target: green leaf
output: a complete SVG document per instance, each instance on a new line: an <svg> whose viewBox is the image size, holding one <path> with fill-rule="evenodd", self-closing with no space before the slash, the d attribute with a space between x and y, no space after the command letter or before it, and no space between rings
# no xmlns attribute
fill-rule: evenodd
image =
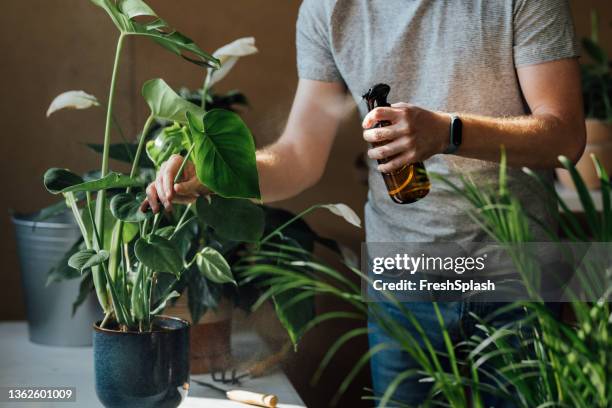
<svg viewBox="0 0 612 408"><path fill-rule="evenodd" d="M73 192L81 192L107 190L107 189L133 187L141 186L143 182L118 173L112 172L108 174L103 178L85 182L81 177L65 169L53 168L47 171L44 176L44 184L48 191L54 194Z"/></svg>
<svg viewBox="0 0 612 408"><path fill-rule="evenodd" d="M287 331L293 344L297 345L301 335L304 335L304 329L308 326L309 322L315 318L315 309L314 298L311 296L305 297L297 303L292 300L303 292L298 289L291 289L278 294L273 297L274 307L280 322Z"/></svg>
<svg viewBox="0 0 612 408"><path fill-rule="evenodd" d="M202 122L198 117L187 113L189 127L195 147L194 152L197 177L204 184L219 195L229 198L260 198L259 184L255 154L255 146L251 132L237 114L224 110L217 109L207 112Z"/></svg>
<svg viewBox="0 0 612 408"><path fill-rule="evenodd" d="M261 238L263 234L265 225L265 214L262 208L248 200L240 199L229 199L217 196L211 196L210 201L204 197L199 198L196 204L198 216L202 221L215 230L218 235L222 238L234 241L243 242L258 242Z"/></svg>
<svg viewBox="0 0 612 408"><path fill-rule="evenodd" d="M92 249L88 249L79 251L72 255L68 261L68 265L73 268L82 272L87 269L101 264L106 261L109 257L109 253L104 250L98 252Z"/></svg>
<svg viewBox="0 0 612 408"><path fill-rule="evenodd" d="M110 249L113 236L115 235L114 230L118 225L118 221L112 213L108 201L105 208L104 225L104 239L103 248ZM139 234L139 225L134 223L126 223L122 225L122 239L124 243L129 243ZM92 236L92 226L90 218L85 207L83 211L83 221L89 236ZM95 209L95 200L91 204L92 214Z"/></svg>
<svg viewBox="0 0 612 408"><path fill-rule="evenodd" d="M154 79L146 82L143 87L142 94L152 113L156 118L176 122L183 124L187 124L187 111L200 120L204 117L205 112L198 106L182 98L162 79Z"/></svg>
<svg viewBox="0 0 612 408"><path fill-rule="evenodd" d="M68 260L76 253L80 250L83 243L83 239L79 238L72 246L62 257L58 263L52 268L50 270L47 276L46 286L51 285L49 284L68 280L75 279L81 276L76 270L68 265Z"/></svg>
<svg viewBox="0 0 612 408"><path fill-rule="evenodd" d="M112 0L89 0L94 4L105 10L117 28L125 35L130 35L147 37L162 47L188 61L200 66L209 67L216 69L220 68L220 61L204 51L188 37L171 28L162 19L157 18L153 21L145 23L136 22L132 19L138 16L155 16L153 10L141 0L124 0L119 3L119 8Z"/></svg>
<svg viewBox="0 0 612 408"><path fill-rule="evenodd" d="M234 278L229 265L223 256L219 252L214 249L209 247L204 247L196 256L196 263L199 270L202 275L213 282L221 284L226 283L230 283L237 284Z"/></svg>
<svg viewBox="0 0 612 408"><path fill-rule="evenodd" d="M81 306L90 295L94 289L93 277L91 273L86 273L83 277L80 283L79 288L78 295L72 305L72 315L73 317L80 306Z"/></svg>
<svg viewBox="0 0 612 408"><path fill-rule="evenodd" d="M208 310L217 308L224 291L223 289L223 285L209 281L196 270L191 270L188 277L188 286L189 290L187 291L188 305L192 321L193 322L197 323Z"/></svg>
<svg viewBox="0 0 612 408"><path fill-rule="evenodd" d="M151 315L155 315L159 314L163 312L168 302L172 300L173 299L180 297L180 294L176 291L172 291L163 299L161 301L155 309L150 312Z"/></svg>
<svg viewBox="0 0 612 408"><path fill-rule="evenodd" d="M150 16L157 17L157 15L144 1L140 0L120 0L118 4L119 10L130 19L141 16Z"/></svg>
<svg viewBox="0 0 612 408"><path fill-rule="evenodd" d="M179 154L184 150L188 149L189 145L188 137L184 127L177 123L173 124L175 125L164 128L154 139L147 142L146 147L147 156L158 168L174 154Z"/></svg>
<svg viewBox="0 0 612 408"><path fill-rule="evenodd" d="M152 212L141 212L140 207L146 196L143 192L136 195L132 193L123 193L113 197L110 203L110 209L115 218L128 223L137 223L149 218L152 216Z"/></svg>
<svg viewBox="0 0 612 408"><path fill-rule="evenodd" d="M83 184L84 181L82 177L66 169L55 168L51 168L44 174L44 184L47 190L53 194L57 194L61 193L75 185Z"/></svg>
<svg viewBox="0 0 612 408"><path fill-rule="evenodd" d="M138 259L147 267L156 272L171 273L178 276L183 269L183 260L176 246L170 240L154 235L148 240L141 238L136 241L135 248L135 253Z"/></svg>

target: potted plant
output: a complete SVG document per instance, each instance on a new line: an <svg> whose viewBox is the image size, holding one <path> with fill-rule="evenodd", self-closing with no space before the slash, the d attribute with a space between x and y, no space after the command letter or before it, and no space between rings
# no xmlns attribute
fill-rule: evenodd
<svg viewBox="0 0 612 408"><path fill-rule="evenodd" d="M581 68L584 103L586 116L587 143L584 154L575 167L581 175L586 185L590 189L595 190L600 188L600 182L589 158L591 154L597 155L607 173L612 171L612 62L603 48L599 40L599 17L594 9L591 15L592 30L591 37L582 39L583 49L593 62L589 64L583 64ZM560 168L557 172L560 183L569 188L574 188L571 177L568 171Z"/></svg>
<svg viewBox="0 0 612 408"><path fill-rule="evenodd" d="M189 144L188 154L198 165L197 174L215 193L234 198L259 198L253 139L248 129L237 115L227 110L205 110L181 98L161 79L149 81L143 86L143 96L151 111L143 130L129 175L109 171L110 143L116 82L123 46L127 38L135 36L150 38L164 48L198 65L219 68L219 61L202 50L187 37L167 26L146 3L140 0L91 0L94 4L106 11L119 31L115 60L110 87L100 173L97 179L88 181L66 169L53 168L47 171L44 178L45 187L53 194L62 194L71 209L82 236L85 247L70 257L68 264L81 272L91 270L96 293L105 317L94 325L94 352L97 394L104 406L178 406L187 393L189 381L189 324L184 320L160 315L168 301L178 295L172 288L187 267L196 263L203 273L214 275L218 279L233 280L229 266L219 252L208 246L202 246L194 255L181 251L181 235L190 225L192 212L186 209L179 218L140 212L144 179L136 177L145 142L144 137L156 118L174 121L181 127L183 142ZM78 192L85 195L84 208L80 209L75 196ZM109 190L124 190L110 199Z"/></svg>
<svg viewBox="0 0 612 408"><path fill-rule="evenodd" d="M438 351L414 315L389 292L387 300L397 307L399 315L417 329L418 335L400 324L396 313L390 314L373 303L364 302L361 288L352 284L339 272L318 260L303 261L304 251L292 250L278 263L267 262L256 250L250 257L259 264L245 259L238 269L243 276L276 282L264 297L279 296L289 291L293 283L299 282L314 293L334 296L351 304L352 310L331 311L316 318L306 326L306 330L324 322L347 319L363 322L362 326L351 329L337 339L322 359L313 381L318 381L338 351L353 339L368 335L367 318L374 319L393 341L379 344L358 357L354 367L342 380L330 405L335 405L357 375L373 356L387 349L400 349L413 358L417 365L398 373L382 396L364 395L364 399L375 401L377 407L408 406L392 398L404 380L416 379L433 385L424 406L485 407L484 395L495 395L504 405L528 408L535 407L609 407L612 402L610 355L612 347L612 311L610 300L612 289L608 257L602 256L601 262L589 263L579 262L582 289L590 290L587 302L568 295L571 318L560 319L547 308L545 302L535 294L532 301L518 301L501 307L492 314L516 313L522 317L499 326L493 325L488 316L472 316L476 319L474 334L464 341L454 343L436 302L433 307L445 342ZM458 186L438 175L461 198L468 200L473 206L468 215L484 229L494 241L510 251L523 248L512 257L518 271L525 272L535 254L528 255L524 245L535 240L528 225L534 221L507 187L505 154L500 165L499 185L483 189L466 176ZM567 158L559 158L575 185L587 222L581 222L551 185L529 169L524 171L540 182L544 193L555 198L550 210L563 209L558 218L561 233L549 231L552 244L567 249L567 242L580 245L590 241L599 246L612 240L612 202L609 176L595 155L590 158L602 186L602 212L596 211L594 201L579 173ZM360 270L349 266L348 270L363 279L369 279ZM524 284L528 288L533 282L525 278Z"/></svg>
<svg viewBox="0 0 612 408"><path fill-rule="evenodd" d="M94 352L97 393L104 406L177 406L185 396L189 385L189 323L182 319L161 315L169 302L179 296L178 290L191 272L214 283L237 285L230 266L220 249L237 247L236 242L260 246L264 228L264 210L250 200L260 198L254 143L250 131L237 114L226 109L205 109L181 97L160 78L144 83L142 94L151 111L134 149L111 145L110 141L113 122L114 95L124 42L129 37L142 36L195 64L216 69L222 69L220 61L202 50L184 35L168 27L145 2L138 0L90 0L96 5L106 11L119 31L108 102L100 172L88 180L66 169L54 168L45 172L44 183L49 192L63 196L74 217L83 239L83 246L68 259L68 265L82 273L91 273L96 295L104 312L104 319L94 324ZM140 207L144 197L143 189L152 173L140 171L149 130L159 120L171 122L171 126L163 131L170 142L157 152L163 157L179 149L195 163L197 178L216 195L199 199L197 203L178 208L171 213L141 212ZM131 157L131 169L129 175L109 171L109 159L122 154ZM85 108L82 92L73 92L62 97L55 108ZM299 220L305 212L275 229L262 240L287 240L282 231ZM355 214L344 205L322 206L354 223ZM207 233L208 239L192 239L194 232ZM291 327L292 319L280 312L286 326ZM176 182L182 177L183 166L178 173ZM83 196L83 203L79 202L77 195ZM148 148L149 156L157 156Z"/></svg>

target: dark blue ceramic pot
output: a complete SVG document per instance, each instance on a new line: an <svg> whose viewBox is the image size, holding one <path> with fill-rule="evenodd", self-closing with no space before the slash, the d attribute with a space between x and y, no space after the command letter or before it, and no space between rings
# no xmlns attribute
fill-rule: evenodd
<svg viewBox="0 0 612 408"><path fill-rule="evenodd" d="M101 329L98 323L94 325L93 345L94 349L95 383L97 396L106 408L176 408L186 397L189 386L189 323L183 319L161 316L157 318L152 332L121 332L109 329Z"/></svg>

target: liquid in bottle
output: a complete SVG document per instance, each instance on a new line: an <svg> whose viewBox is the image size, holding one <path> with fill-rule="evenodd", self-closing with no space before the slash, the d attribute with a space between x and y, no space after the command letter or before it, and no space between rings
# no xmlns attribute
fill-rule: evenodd
<svg viewBox="0 0 612 408"><path fill-rule="evenodd" d="M421 162L410 164L406 164L401 168L390 173L382 173L389 195L393 201L399 204L411 204L425 197L429 193L431 186L424 164ZM391 89L389 85L383 84L378 84L369 90L363 97L367 103L369 112L378 107L388 107L391 105L386 101ZM374 127L378 128L392 125L387 121L382 121L377 123ZM378 164L384 164L393 159L393 157L385 159L378 160ZM388 142L373 143L374 147L382 146Z"/></svg>

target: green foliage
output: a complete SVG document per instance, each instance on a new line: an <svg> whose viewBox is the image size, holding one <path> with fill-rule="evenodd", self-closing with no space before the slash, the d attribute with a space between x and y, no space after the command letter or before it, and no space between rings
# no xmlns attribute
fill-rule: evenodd
<svg viewBox="0 0 612 408"><path fill-rule="evenodd" d="M242 199L228 199L217 196L213 196L209 199L205 198L199 198L197 202L197 208L198 216L202 222L214 229L219 236L228 240L242 242L258 242L262 237L264 230L264 212L262 208L252 203L251 201Z"/></svg>
<svg viewBox="0 0 612 408"><path fill-rule="evenodd" d="M236 270L243 281L254 281L266 288L256 306L271 298L286 300L286 308L309 296L328 295L347 302L354 311L333 311L317 316L299 327L293 327L298 337L314 327L340 319L360 320L365 323L367 314L393 339L392 343L383 343L363 354L338 387L338 392L332 403L336 402L370 358L385 349L399 347L417 363L417 367L399 373L381 397L364 397L376 401L376 406L407 406L392 399L396 390L407 378L432 384L431 393L423 406L484 407L483 399L484 394L495 395L521 408L550 407L604 408L612 405L612 381L610 367L612 344L612 310L608 299L612 290L609 274L599 301L588 303L576 301L569 304L575 317L573 322L561 321L542 301L518 302L502 307L489 316L473 316L477 321L475 335L457 345L452 343L444 321L434 302L434 309L445 341L442 350L436 350L414 315L390 293L386 297L413 326L415 330L408 330L376 303L366 304L361 297L361 290L341 274L318 260L303 261L309 253L289 245L267 243L244 259ZM470 216L496 241L509 247L533 239L528 226L534 221L508 189L505 157L502 158L498 188L482 188L465 177L458 186L438 176L473 206ZM549 183L542 181L542 193L551 195L556 199L554 204L565 211L559 219L560 227L571 240L580 242L589 237L596 242L610 242L612 227L610 219L612 208L608 176L597 159L592 157L602 183L602 212L596 211L593 199L574 167L565 157L559 159L572 175L583 207L585 223L581 223ZM352 340L368 334L366 326L349 330L335 341L322 360L314 379L318 380L335 355ZM492 324L494 317L519 310L523 317L499 327ZM530 266L522 257L516 257L516 267L520 270ZM362 279L369 279L358 270L347 266L348 270ZM537 174L526 170L538 180ZM300 293L292 293L300 287Z"/></svg>
<svg viewBox="0 0 612 408"><path fill-rule="evenodd" d="M198 178L202 183L218 194L227 198L260 198L259 184L256 164L254 140L248 128L237 114L224 110L216 109L206 113L203 120L192 114L187 112L189 128L194 144L194 161Z"/></svg>
<svg viewBox="0 0 612 408"><path fill-rule="evenodd" d="M81 272L81 273L90 268L99 265L108 260L109 256L108 252L103 250L97 251L90 249L82 250L74 254L69 258L68 263L69 266Z"/></svg>
<svg viewBox="0 0 612 408"><path fill-rule="evenodd" d="M178 292L172 288L178 287L185 272L197 267L201 275L216 282L234 283L229 265L220 253L204 245L194 237L195 217L189 218L189 208L183 210L181 217L140 212L139 208L144 198L144 179L140 168L160 165L172 154L194 149L194 142L187 126L187 115L211 131L196 137L200 144L211 143L203 139L213 139L220 145L217 152L222 153L228 169L240 169L239 175L252 182L257 181L256 168L237 163L249 155L254 158L254 145L249 131L240 120L220 113L211 114L205 122L205 111L177 94L161 78L145 82L142 91L143 97L151 111L137 144L110 144L110 129L113 122L114 97L124 38L131 36L147 37L164 48L198 65L219 69L219 61L202 50L188 38L171 28L142 0L91 0L95 5L105 10L120 32L110 87L104 143L88 145L102 154L101 172L92 179L86 179L66 169L50 169L44 176L45 187L53 194L63 194L82 232L83 242L71 250L65 261L74 269L84 274L81 289L75 306L85 299L84 292L94 284L100 302L106 314L105 322L114 319L122 330L149 330L153 319ZM147 140L156 122L175 122L173 126L161 132L160 143L148 144L147 155L143 154ZM109 158L132 163L130 176L108 171ZM211 174L212 184L223 193L230 190L235 182L226 176L216 181ZM234 146L223 139L228 133L236 130L239 154L233 157L227 155ZM68 275L63 268L50 275L50 279L58 279ZM162 276L171 276L161 291L155 287ZM107 193L113 198L108 202ZM254 171L255 175L244 172Z"/></svg>
<svg viewBox="0 0 612 408"><path fill-rule="evenodd" d="M139 238L135 245L135 253L139 261L145 266L153 270L160 272L172 273L179 276L183 269L183 260L176 245L168 239L153 234L149 239Z"/></svg>
<svg viewBox="0 0 612 408"><path fill-rule="evenodd" d="M204 51L189 38L177 31L172 29L161 19L156 14L145 2L137 0L120 0L116 2L112 0L90 0L96 5L105 10L122 35L131 36L140 36L150 39L165 49L179 56L192 63L205 67L219 68L219 61ZM141 23L134 20L137 17L144 17L152 17L152 21L145 23Z"/></svg>
<svg viewBox="0 0 612 408"><path fill-rule="evenodd" d="M189 139L185 128L176 122L174 125L163 128L155 138L147 142L146 146L146 150L148 157L158 168L174 154L179 154L183 151L189 149Z"/></svg>
<svg viewBox="0 0 612 408"><path fill-rule="evenodd" d="M194 117L201 121L205 114L204 110L179 96L163 79L153 79L145 83L142 90L142 94L152 113L156 118L166 120L172 122L177 122L184 125L187 124L187 115L188 111Z"/></svg>
<svg viewBox="0 0 612 408"><path fill-rule="evenodd" d="M114 217L119 220L124 222L133 223L141 222L152 217L152 212L144 212L140 211L140 207L147 195L143 193L136 194L130 193L122 193L113 197L110 203L110 209Z"/></svg>
<svg viewBox="0 0 612 408"><path fill-rule="evenodd" d="M133 179L127 176L117 173L110 173L104 177L99 179L85 182L82 177L75 174L66 169L52 168L47 171L44 176L44 184L48 191L54 194L60 194L82 192L94 192L103 190L142 186L142 181Z"/></svg>
<svg viewBox="0 0 612 408"><path fill-rule="evenodd" d="M210 281L221 284L228 283L237 284L234 278L229 265L223 256L219 252L214 249L209 247L204 247L196 256L196 264L201 274Z"/></svg>

